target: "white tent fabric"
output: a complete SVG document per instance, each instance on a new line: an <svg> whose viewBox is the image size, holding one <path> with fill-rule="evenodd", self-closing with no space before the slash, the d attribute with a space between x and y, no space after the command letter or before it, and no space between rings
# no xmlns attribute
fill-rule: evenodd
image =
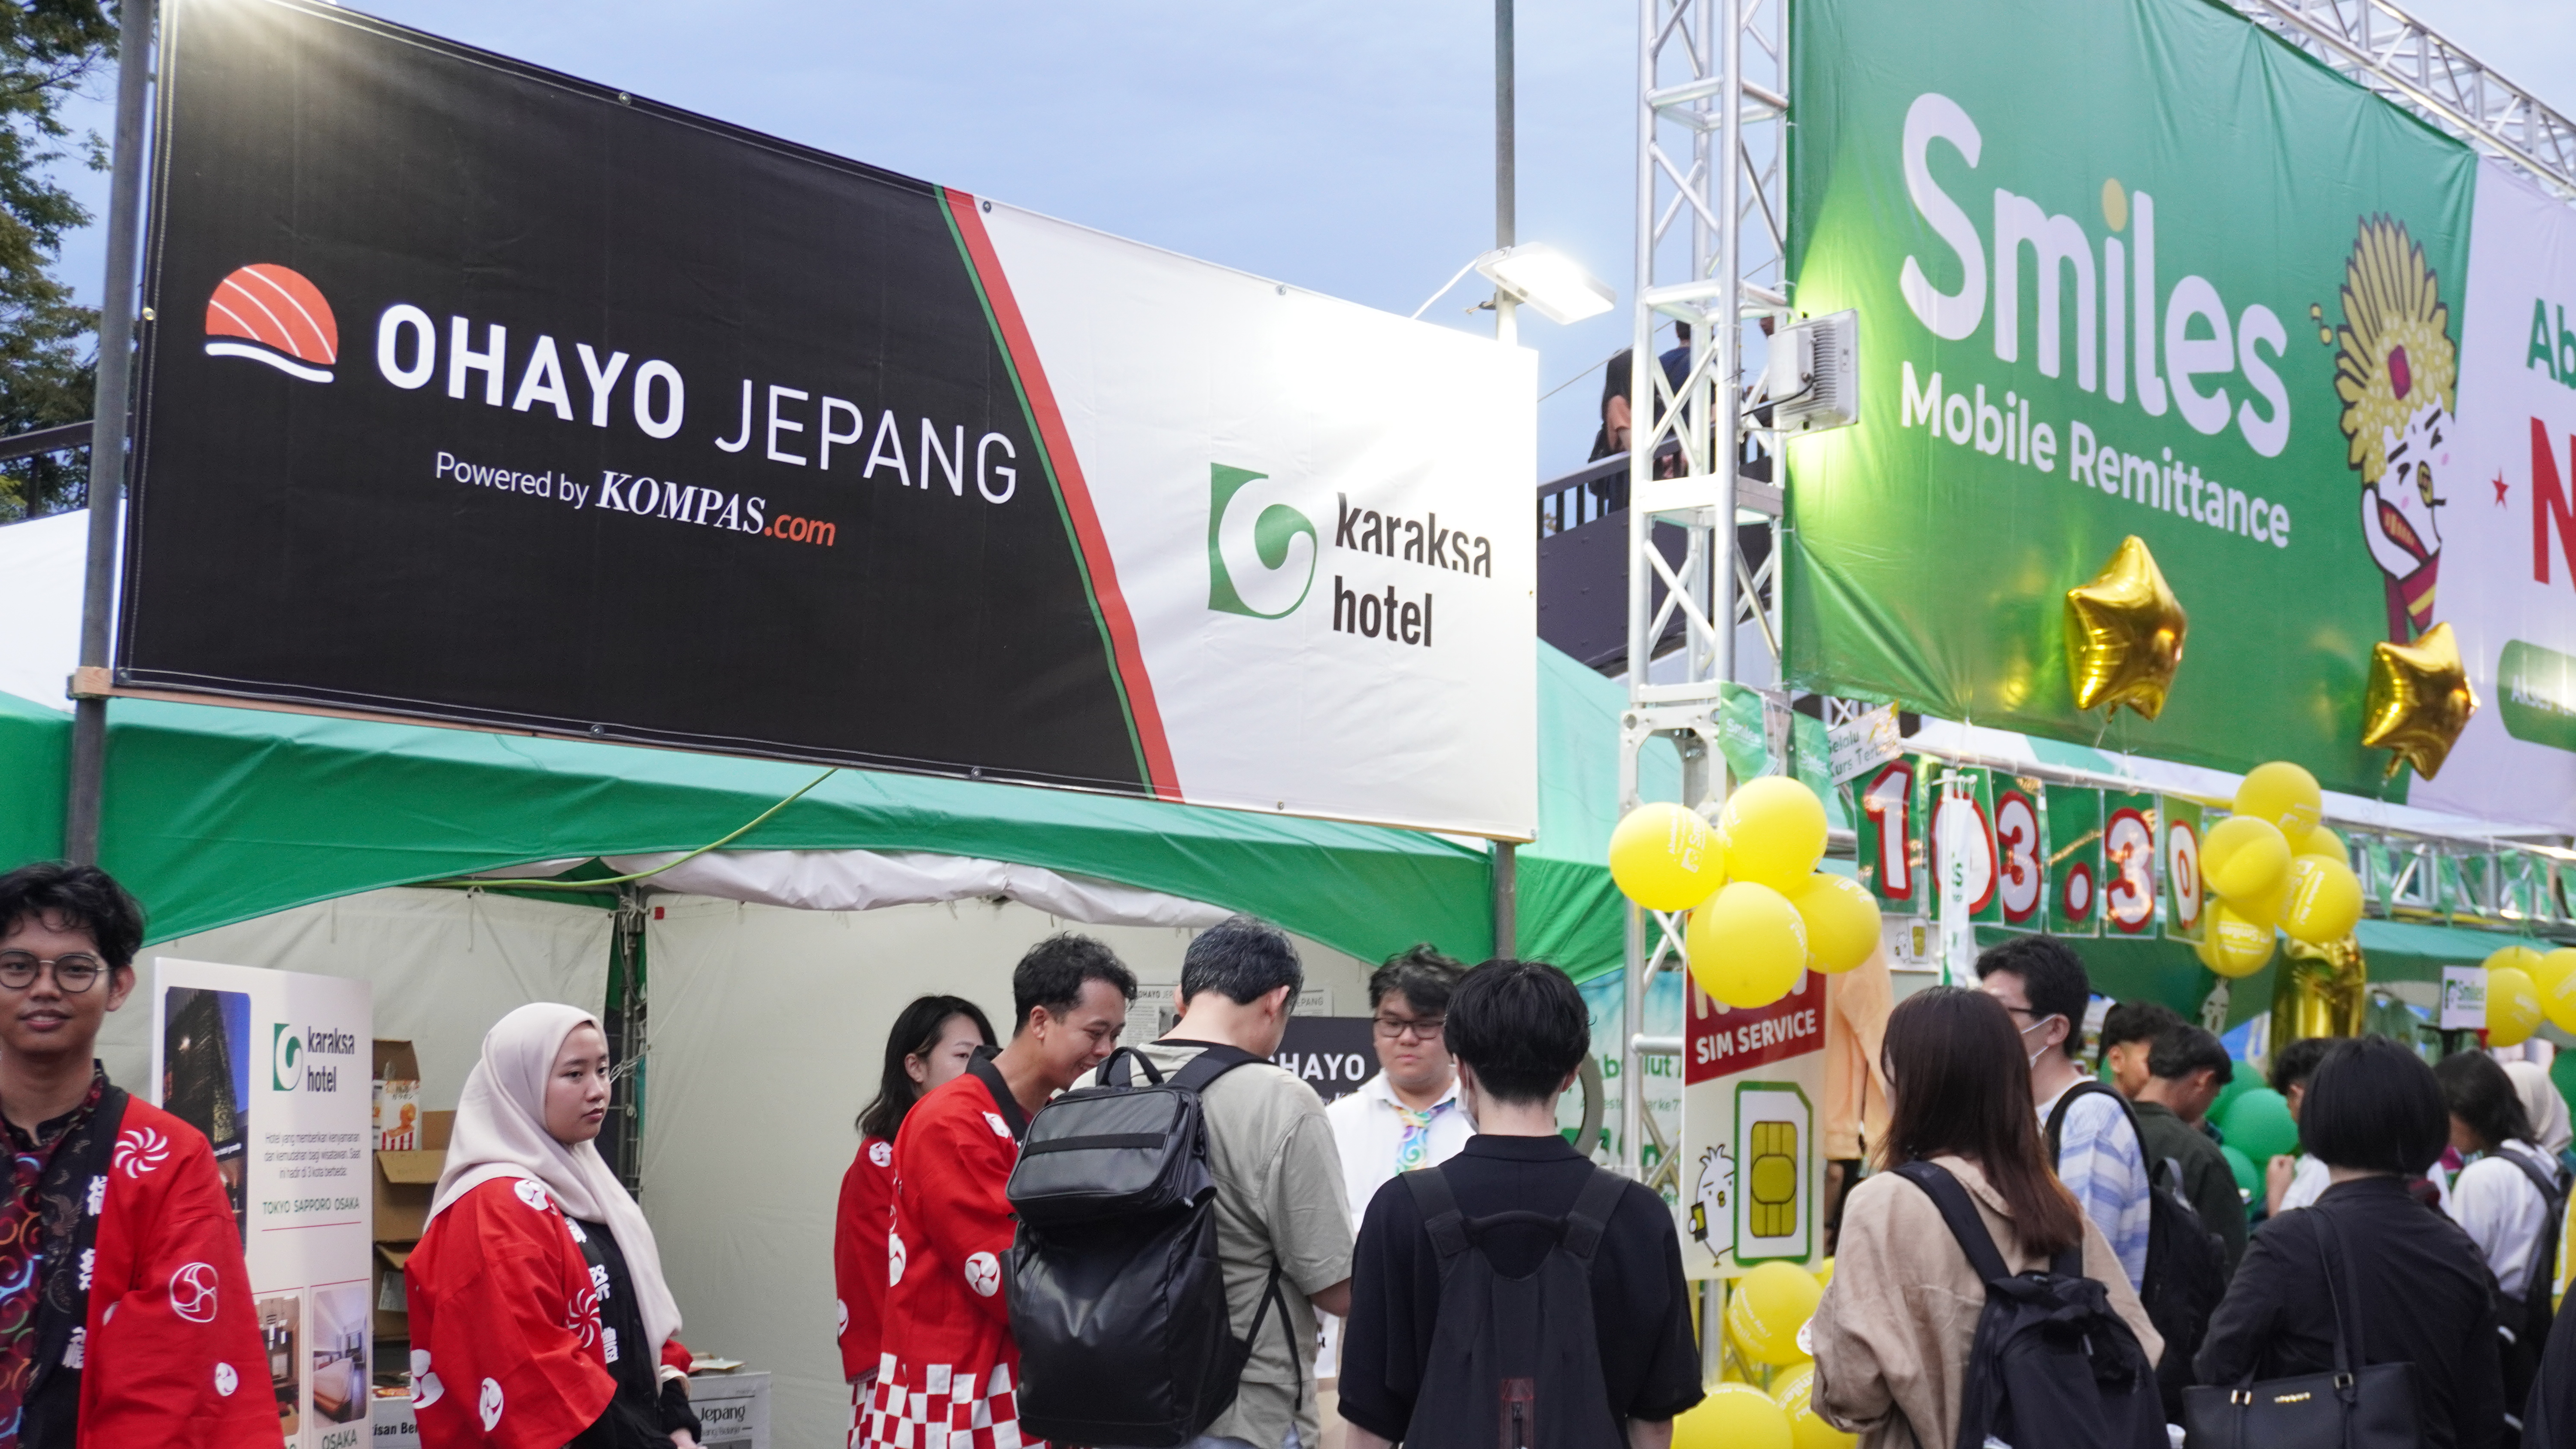
<svg viewBox="0 0 2576 1449"><path fill-rule="evenodd" d="M0 691L55 708L69 709L65 684L78 659L79 624L83 601L88 513L83 510L0 526L0 577L9 580L8 628L0 631Z"/></svg>
<svg viewBox="0 0 2576 1449"><path fill-rule="evenodd" d="M613 912L461 891L394 888L301 907L155 945L141 954L137 993L102 1029L98 1050L113 1080L148 1096L150 1071L152 960L162 956L364 979L373 986L374 1036L413 1041L423 1069L425 1102L452 1108L490 1025L509 1010L532 1001L560 1001L597 1008L606 998Z"/></svg>
<svg viewBox="0 0 2576 1449"><path fill-rule="evenodd" d="M655 890L806 910L853 911L981 898L1006 898L1066 920L1093 925L1204 927L1226 918L1222 909L1156 892L1004 862L923 852L755 851L714 851L672 866L680 853L606 858L605 863L619 875L655 871L645 884Z"/></svg>
<svg viewBox="0 0 2576 1449"><path fill-rule="evenodd" d="M733 1356L772 1373L773 1445L838 1445L848 1409L835 1343L831 1245L838 1186L858 1146L853 1120L876 1091L886 1031L905 1003L925 991L960 995L981 1004L999 1031L1009 1030L1012 966L1030 945L1063 928L1062 919L1018 903L968 899L849 912L798 910L682 896L657 899L645 926L652 1020L641 1198L663 1248L666 1274L688 1320L683 1336L697 1353ZM1176 982L1191 930L1145 926L1086 926L1148 984ZM1300 939L1308 986L1328 991L1327 1013L1364 1013L1368 964Z"/></svg>

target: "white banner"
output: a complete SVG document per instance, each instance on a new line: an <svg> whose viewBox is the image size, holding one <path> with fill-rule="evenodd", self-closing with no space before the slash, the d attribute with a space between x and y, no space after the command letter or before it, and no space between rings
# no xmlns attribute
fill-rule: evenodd
<svg viewBox="0 0 2576 1449"><path fill-rule="evenodd" d="M2408 803L2495 820L2576 827L2576 320L2576 211L2492 163L2479 172L2466 292L2457 427L2447 458L2437 452L2431 488L2440 571L2432 618L2452 625L2480 705L2436 777L2413 786Z"/></svg>
<svg viewBox="0 0 2576 1449"><path fill-rule="evenodd" d="M285 1444L291 1449L354 1449L367 1442L370 1364L370 1245L371 991L364 981L157 957L153 1001L153 1101L207 1134L244 1230L245 1253Z"/></svg>
<svg viewBox="0 0 2576 1449"><path fill-rule="evenodd" d="M1535 828L1535 354L1155 250L1001 204L981 213L1068 428L1133 620L1181 795L1192 802L1528 839Z"/></svg>

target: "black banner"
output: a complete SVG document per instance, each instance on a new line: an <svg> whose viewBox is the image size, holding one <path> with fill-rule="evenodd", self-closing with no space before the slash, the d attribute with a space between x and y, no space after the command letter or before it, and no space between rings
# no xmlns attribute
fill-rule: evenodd
<svg viewBox="0 0 2576 1449"><path fill-rule="evenodd" d="M121 622L118 682L629 740L1140 791L1150 777L1080 531L1088 502L1058 488L999 277L978 272L973 199L331 7L297 0L171 0L166 5L136 482Z"/></svg>

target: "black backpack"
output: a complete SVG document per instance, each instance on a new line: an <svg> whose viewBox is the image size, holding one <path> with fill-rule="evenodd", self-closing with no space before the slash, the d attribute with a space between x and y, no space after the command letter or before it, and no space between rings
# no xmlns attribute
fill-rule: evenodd
<svg viewBox="0 0 2576 1449"><path fill-rule="evenodd" d="M2520 1299L2498 1292L2498 1320L2504 1339L2501 1356L2508 1413L2517 1412L2537 1378L2553 1321L2551 1290L2554 1285L2559 1244L2567 1206L2567 1190L2554 1164L2546 1168L2514 1152L2499 1149L2495 1154L2520 1169L2544 1199L2544 1223L2533 1249L2530 1278Z"/></svg>
<svg viewBox="0 0 2576 1449"><path fill-rule="evenodd" d="M1623 1420L1609 1405L1599 1355L1591 1292L1592 1258L1628 1181L1596 1166L1569 1212L1561 1217L1520 1210L1467 1219L1438 1167L1403 1173L1438 1259L1441 1287L1434 1337L1403 1443L1409 1449L1623 1449L1627 1442ZM1504 1277L1489 1259L1482 1240L1495 1230L1517 1224L1545 1228L1556 1238L1535 1270L1521 1277Z"/></svg>
<svg viewBox="0 0 2576 1449"><path fill-rule="evenodd" d="M2166 1343L2157 1374L2169 1422L2181 1421L2182 1390L2193 1382L2191 1366L2212 1317L2227 1288L2224 1241L2206 1225L2184 1190L2178 1165L2169 1158L2150 1162L2150 1227L2146 1271L2138 1294L2149 1318ZM2082 1095L2101 1094L2120 1105L2144 1157L2146 1141L2134 1110L2116 1090L2095 1080L2082 1080L2062 1095L2047 1122L2045 1135L2052 1170L2059 1156L2062 1125L2073 1103Z"/></svg>
<svg viewBox="0 0 2576 1449"><path fill-rule="evenodd" d="M1035 1115L1005 1191L1019 1222L1009 1261L1009 1315L1022 1362L1016 1407L1023 1435L1065 1443L1169 1449L1192 1440L1233 1403L1253 1338L1274 1305L1294 1356L1295 1336L1275 1263L1249 1335L1234 1338L1218 1252L1215 1194L1199 1094L1224 1072L1262 1059L1234 1047L1212 1044L1168 1079L1132 1048L1122 1048L1101 1066L1092 1086L1067 1092ZM1134 1085L1129 1062L1143 1069L1148 1082Z"/></svg>
<svg viewBox="0 0 2576 1449"><path fill-rule="evenodd" d="M2014 1449L2168 1449L2169 1438L2153 1371L2133 1331L2111 1308L2105 1286L2083 1275L2081 1242L2058 1254L2048 1269L2015 1274L2008 1269L1967 1192L1948 1171L1930 1162L1913 1160L1894 1169L1931 1197L1988 1294L1961 1382L1957 1449L1987 1449L1996 1442Z"/></svg>

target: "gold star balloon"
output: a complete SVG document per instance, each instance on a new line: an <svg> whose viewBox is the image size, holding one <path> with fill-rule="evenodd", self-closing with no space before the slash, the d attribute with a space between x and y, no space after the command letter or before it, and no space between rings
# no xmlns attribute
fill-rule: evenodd
<svg viewBox="0 0 2576 1449"><path fill-rule="evenodd" d="M2436 625L2413 645L2376 642L2367 690L2363 746L2394 750L2387 772L2393 776L2401 762L2412 764L2421 778L2432 779L2480 703L2469 683L2452 628L2447 622Z"/></svg>
<svg viewBox="0 0 2576 1449"><path fill-rule="evenodd" d="M2070 683L2078 710L2128 706L2151 721L2159 715L2181 659L2189 621L2141 538L2128 536L2099 575L2065 594L2065 643Z"/></svg>

